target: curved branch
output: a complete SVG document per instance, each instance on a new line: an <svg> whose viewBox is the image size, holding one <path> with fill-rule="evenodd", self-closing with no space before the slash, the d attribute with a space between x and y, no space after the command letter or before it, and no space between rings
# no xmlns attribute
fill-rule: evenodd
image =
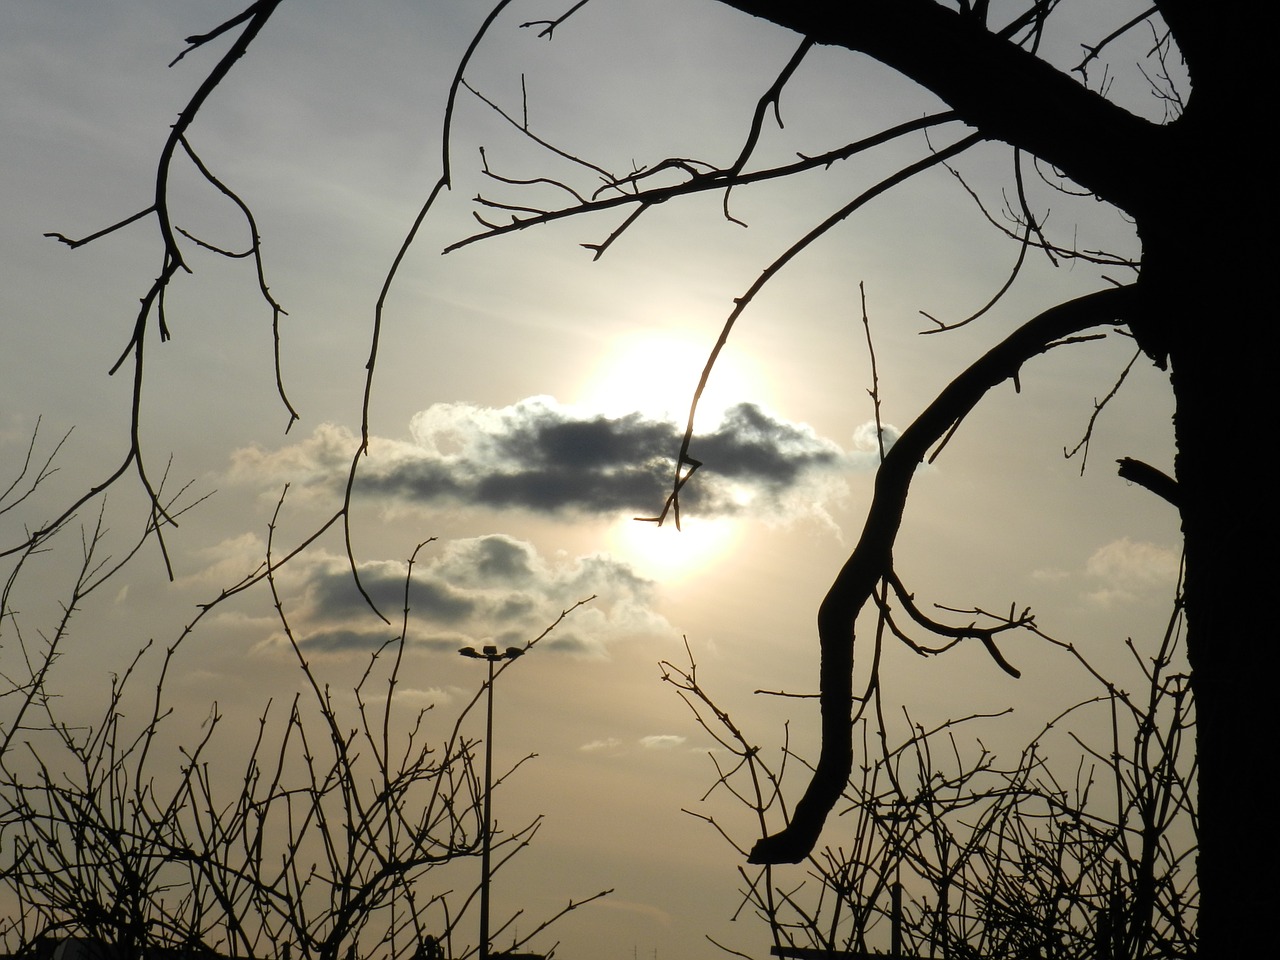
<svg viewBox="0 0 1280 960"><path fill-rule="evenodd" d="M226 22L212 33L203 37L188 38L188 42L197 45L246 20L247 25L228 50L206 77L190 100L180 113L162 149L157 167L154 208L167 253L173 257L183 269L187 269L178 246L168 211L168 195L169 173L173 157L193 121L205 102L247 50L282 0L260 0L235 18Z"/></svg>
<svg viewBox="0 0 1280 960"><path fill-rule="evenodd" d="M1052 307L1018 329L964 371L925 409L890 449L877 474L874 497L859 541L819 608L818 627L821 656L821 752L811 780L788 825L781 832L761 839L751 852L751 863L800 862L814 848L827 816L838 801L851 772L852 754L851 710L854 627L859 614L880 580L890 569L892 548L898 532L914 472L934 444L949 434L993 387L1017 376L1023 364L1065 338L1091 327L1123 322L1137 302L1134 285L1103 290Z"/></svg>
<svg viewBox="0 0 1280 960"><path fill-rule="evenodd" d="M440 196L452 188L451 148L452 144L452 120L458 93L464 84L464 73L481 41L512 0L500 0L492 8L461 57L451 84L443 124L444 135L441 150L441 173L415 217L384 278L375 306L369 353L365 366L366 374L362 400L360 442L351 459L342 506L333 519L342 518L344 542L351 572L357 589L370 608L386 622L391 623L378 608L364 586L359 576L351 534L351 506L359 464L368 451L370 428L372 395L386 302L400 267L424 222Z"/></svg>
<svg viewBox="0 0 1280 960"><path fill-rule="evenodd" d="M122 463L103 480L76 498L55 520L29 535L24 543L0 551L0 557L32 547L68 520L79 508L108 489L132 467L150 502L152 525L169 577L173 578L162 526L175 520L160 499L159 487L148 477L142 450L141 427L145 342L148 319L154 314L161 342L170 339L165 314L165 291L180 269L188 272L169 212L168 201L170 170L179 145L191 153L184 137L201 108L245 52L282 0L258 0L207 34L187 38L193 49L244 23L244 28L199 86L173 124L160 153L155 174L153 204L99 231L76 240L56 231L44 235L75 249L115 232L154 213L163 244L162 269L142 299L128 342L108 373L114 376L132 356L133 372L130 419L130 447ZM235 199L191 154L192 159L213 184ZM259 278L262 292L275 311L279 309L266 290L260 269Z"/></svg>
<svg viewBox="0 0 1280 960"><path fill-rule="evenodd" d="M782 91L812 47L814 42L806 36L774 82L758 101L744 145L738 157L728 170L732 175L741 172L757 145L763 129L764 120L770 108L773 109L777 123L781 128L780 99Z"/></svg>
<svg viewBox="0 0 1280 960"><path fill-rule="evenodd" d="M882 613L888 619L890 630L912 649L924 655L943 652L959 642L969 639L978 639L999 668L1016 679L1021 677L1021 672L1006 659L996 645L995 638L998 634L1011 630L1035 626L1035 619L1028 607L1018 616L1011 609L1010 616L997 619L994 625L980 628L975 620L964 626L955 626L943 623L927 616L915 603L914 595L909 592L895 571L890 570L885 578L910 618L919 626L932 633L949 641L944 648L925 648L914 642L892 621L886 604L882 606Z"/></svg>

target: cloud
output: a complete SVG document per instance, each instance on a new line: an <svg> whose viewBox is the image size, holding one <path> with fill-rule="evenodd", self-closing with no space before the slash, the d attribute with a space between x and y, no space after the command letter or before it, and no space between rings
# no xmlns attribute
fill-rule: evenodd
<svg viewBox="0 0 1280 960"><path fill-rule="evenodd" d="M447 704L457 699L470 696L471 691L461 691L455 688L448 689L439 687L416 688L397 685L394 694L394 701L397 706L417 711ZM387 694L375 692L365 696L365 702L371 705L380 705L386 702Z"/></svg>
<svg viewBox="0 0 1280 960"><path fill-rule="evenodd" d="M500 647L521 646L541 634L563 611L592 596L597 598L575 612L540 643L543 649L585 657L607 657L611 644L637 638L675 635L671 625L651 609L653 584L613 558L598 556L545 558L529 543L497 534L446 542L432 554L420 554L408 587L410 618L407 640L410 649L452 651L466 645L493 643ZM317 552L301 554L277 573L277 584L284 594L285 608L300 646L309 654L368 654L397 639L400 630L375 618L353 581L345 556ZM403 561L373 561L360 564L360 583L383 612L401 611L405 603L406 565ZM280 631L258 649L281 651L287 647L287 638Z"/></svg>
<svg viewBox="0 0 1280 960"><path fill-rule="evenodd" d="M597 902L601 908L636 914L653 923L657 923L666 929L672 926L672 916L666 911L652 904L642 902L621 900L613 898L606 898Z"/></svg>
<svg viewBox="0 0 1280 960"><path fill-rule="evenodd" d="M1086 564L1086 570L1091 575L1133 586L1164 585L1176 578L1179 567L1179 555L1176 551L1146 542L1134 542L1126 537L1107 544L1095 551Z"/></svg>
<svg viewBox="0 0 1280 960"><path fill-rule="evenodd" d="M658 734L642 737L640 743L646 749L669 749L681 746L686 742L687 738L682 735Z"/></svg>
<svg viewBox="0 0 1280 960"><path fill-rule="evenodd" d="M1059 568L1036 568L1031 571L1030 576L1032 580L1043 583L1052 583L1061 582L1070 579L1071 575L1069 571Z"/></svg>
<svg viewBox="0 0 1280 960"><path fill-rule="evenodd" d="M267 494L279 497L280 482L287 482L302 490L330 489L337 492L345 482L357 442L354 434L342 427L322 422L305 441L270 451L256 445L237 449L232 453L229 477L232 481L267 487Z"/></svg>
<svg viewBox="0 0 1280 960"><path fill-rule="evenodd" d="M665 928L669 928L672 924L672 917L668 912L652 904L634 901L628 901L611 898L606 898L597 902L600 907L638 915Z"/></svg>
<svg viewBox="0 0 1280 960"><path fill-rule="evenodd" d="M585 753L615 755L622 755L631 752L621 739L614 737L608 737L590 741L581 745L578 750ZM634 743L644 750L666 750L680 747L688 741L684 735L656 734L642 737Z"/></svg>
<svg viewBox="0 0 1280 960"><path fill-rule="evenodd" d="M465 403L438 403L411 418L412 442L373 439L357 481L356 494L404 504L460 504L552 514L605 515L652 515L659 510L669 491L682 431L676 423L633 413L615 418L573 410L548 397L533 397L496 410ZM750 403L730 407L715 430L696 435L690 453L704 464L681 497L684 509L709 517L751 513L773 518L814 512L817 505L843 493L842 470L874 468L874 434L861 427L851 454L805 425L783 420ZM342 428L323 424L304 442L271 454L254 447L236 452L232 477L259 482L264 476L335 490L345 477L356 439Z"/></svg>
<svg viewBox="0 0 1280 960"><path fill-rule="evenodd" d="M621 740L610 736L609 738L599 739L583 744L578 748L580 752L595 753L613 753L618 751L622 744Z"/></svg>
<svg viewBox="0 0 1280 960"><path fill-rule="evenodd" d="M1180 554L1176 551L1147 542L1133 541L1126 537L1106 544L1094 552L1086 563L1086 572L1090 577L1102 580L1105 584L1085 595L1092 601L1101 605L1109 606L1132 601L1140 594L1158 590L1170 590L1176 582L1180 565Z"/></svg>
<svg viewBox="0 0 1280 960"><path fill-rule="evenodd" d="M883 447L886 454L901 435L901 431L892 424L882 424L878 430L876 421L867 421L857 427L852 434L853 446L852 458L855 466L861 469L875 469L879 462L880 456L881 439L883 439Z"/></svg>

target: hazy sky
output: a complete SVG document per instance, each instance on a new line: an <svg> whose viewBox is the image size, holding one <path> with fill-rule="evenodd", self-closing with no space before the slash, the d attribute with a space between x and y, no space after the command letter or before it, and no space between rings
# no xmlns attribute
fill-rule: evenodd
<svg viewBox="0 0 1280 960"><path fill-rule="evenodd" d="M613 886L617 892L554 928L564 960L708 960L707 933L752 956L767 956L767 928L735 913L738 861L713 831L680 808L735 819L724 798L699 799L713 780L707 740L657 670L660 659L682 660L686 636L704 679L758 742L775 750L788 717L795 750L816 756L816 702L754 696L754 689L816 690L815 607L858 535L877 458L858 282L865 282L885 422L900 429L983 348L1046 306L1126 277L1124 270L1032 257L1013 293L982 319L949 335L921 336L930 315L959 320L1001 286L1017 254L952 174L939 168L871 204L789 265L742 315L698 419L692 454L706 464L684 497L684 533L632 521L660 509L697 372L734 302L772 260L840 204L929 148L922 135L791 183L734 192L727 221L718 195L654 207L593 263L589 250L621 222L617 211L492 239L441 257L444 246L478 231L476 193L524 206L561 201L556 187L507 187L481 172L518 180L555 176L592 190L592 174L533 145L474 94L462 93L452 129L455 186L424 226L388 299L370 424L373 440L354 495L354 546L372 597L396 611L408 556L425 539L412 592L403 717L432 701L443 722L479 683L481 667L453 652L466 642L523 643L579 599L596 595L499 682L494 750L508 763L536 751L494 801L502 825L547 815L536 842L495 881L495 913L524 907L530 923L575 897ZM186 245L193 274L177 278L166 302L171 341L150 338L141 428L149 469L208 498L168 535L176 582L151 546L79 617L52 682L87 719L142 642L172 643L197 607L261 562L270 517L287 482L276 547L293 545L336 507L357 434L374 304L392 258L440 169L441 121L449 80L485 6L459 2L289 0L205 108L189 137L206 164L255 210L270 290L282 305L282 373L301 420L288 432L271 371L271 319L250 265ZM86 235L147 206L167 129L215 59L210 47L166 68L184 42L238 11L244 0L9 0L0 16L0 272L0 482L14 474L39 416L42 450L72 427L57 474L33 501L0 518L5 546L118 465L128 445L129 382L106 373L124 346L162 250L150 219L73 252L41 234ZM1118 456L1172 466L1166 378L1142 359L1095 427L1087 472L1065 457L1134 351L1116 335L1029 363L1020 387L995 390L917 482L895 558L921 603L994 609L1031 604L1044 628L1125 677L1124 639L1153 640L1168 609L1179 546L1175 513L1113 475ZM792 53L797 38L707 0L594 0L546 42L517 24L558 14L568 3L523 0L500 19L467 74L474 88L550 142L617 174L673 156L728 165L741 147L755 102ZM216 699L226 717L217 748L231 765L268 697L282 701L302 683L264 590L219 609L178 650L168 685L175 730L196 729ZM924 721L1014 704L1014 718L983 734L1011 746L1089 687L1077 668L1032 638L1009 639L1004 654L1025 671L1015 682L975 649L925 661L896 651L885 660L886 695ZM783 130L767 123L759 163L818 153L938 108L932 99L855 55L816 49L782 97ZM346 699L386 628L352 588L340 538L330 533L281 576L285 602L318 674ZM1032 196L1058 242L1135 255L1133 231L1106 207L1039 188ZM234 207L180 163L173 179L173 221L216 246L243 250L248 234ZM22 627L32 635L49 625L78 549L71 532L23 585ZM955 169L999 217L1012 168L1007 148L978 146ZM1047 56L1070 67L1080 47L1133 14L1086 3L1046 44ZM1158 118L1161 107L1134 67L1143 45L1115 47L1111 69L1120 102ZM121 545L146 519L128 478L107 497L107 518Z"/></svg>

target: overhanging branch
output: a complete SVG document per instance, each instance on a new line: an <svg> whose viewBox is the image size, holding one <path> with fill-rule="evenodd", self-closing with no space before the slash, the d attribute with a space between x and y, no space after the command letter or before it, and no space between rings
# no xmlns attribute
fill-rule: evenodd
<svg viewBox="0 0 1280 960"><path fill-rule="evenodd" d="M1151 170L1159 168L1159 152L1165 139L1161 128L1120 108L1000 33L990 31L978 18L966 17L931 0L860 0L836 5L808 0L721 0L730 6L796 31L815 42L863 52L934 93L987 138L1003 141L1039 157L1100 197L1132 213L1152 189Z"/></svg>

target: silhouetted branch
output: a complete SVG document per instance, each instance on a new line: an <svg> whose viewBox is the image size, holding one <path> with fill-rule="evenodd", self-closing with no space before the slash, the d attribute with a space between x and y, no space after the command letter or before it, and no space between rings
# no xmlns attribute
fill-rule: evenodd
<svg viewBox="0 0 1280 960"><path fill-rule="evenodd" d="M1074 448L1068 451L1064 447L1064 458L1069 459L1082 450L1080 473L1083 477L1086 467L1088 450L1094 427L1098 417L1107 404L1117 395L1137 359L1142 355L1142 351L1138 350L1121 372L1108 394L1099 401L1095 399L1094 406L1084 435Z"/></svg>
<svg viewBox="0 0 1280 960"><path fill-rule="evenodd" d="M708 357L695 389L676 464L671 492L658 516L646 519L661 525L669 512L673 511L679 527L679 493L694 471L684 472L684 466L701 463L691 458L689 450L692 440L697 409L714 367L738 319L760 291L793 259L837 225L872 200L915 175L942 163L981 141L982 137L975 135L964 138L951 146L905 167L881 181L829 216L794 243L763 270L761 274L742 295L735 299L735 306L723 323L720 334Z"/></svg>
<svg viewBox="0 0 1280 960"><path fill-rule="evenodd" d="M925 728L904 711L905 735L892 734L880 713L873 732L860 720L861 742L854 747L856 764L841 791L842 817L834 840L807 858L799 881L781 867L755 878L739 868L741 904L735 918L749 910L766 923L775 943L826 955L833 951L876 952L888 943L890 925L902 955L970 957L1052 956L1065 960L1094 960L1104 948L1113 956L1190 958L1195 952L1195 811L1188 799L1197 764L1187 754L1193 709L1185 676L1170 673L1183 621L1179 599L1155 655L1136 658L1148 680L1146 690L1129 698L1065 644L1053 642L1071 654L1103 691L1052 716L1009 763L1002 763L976 733L970 747L958 740L975 723L987 724L1010 712L975 714ZM1059 729L1080 749L1080 760L1049 764L1047 741ZM711 827L737 852L743 842L713 813L686 811ZM749 812L759 812L750 790L735 790L718 763L713 790L723 786ZM1075 732L1096 713L1109 733L1098 744ZM767 751L753 750L752 764L767 772ZM708 716L728 715L713 704ZM1095 789L1109 777L1110 791Z"/></svg>
<svg viewBox="0 0 1280 960"><path fill-rule="evenodd" d="M1024 325L958 376L899 437L877 472L875 494L858 544L836 579L819 609L818 624L821 657L822 751L810 785L796 806L793 820L782 832L761 840L751 854L754 862L797 862L813 849L827 816L837 802L849 773L852 751L850 735L854 623L881 578L891 569L891 554L916 466L925 459L930 447L952 431L993 386L1016 376L1024 363L1066 337L1093 326L1121 323L1135 301L1133 286L1103 290L1054 307Z"/></svg>
<svg viewBox="0 0 1280 960"><path fill-rule="evenodd" d="M783 89L813 46L812 39L805 37L774 82L758 100L744 144L738 157L726 172L732 175L740 173L758 144L763 128L764 118L772 108L776 122L780 128L784 125L781 118L780 100Z"/></svg>
<svg viewBox="0 0 1280 960"><path fill-rule="evenodd" d="M172 223L169 205L169 190L172 161L178 146L182 145L205 177L235 202L249 219L255 252L257 248L257 231L245 205L209 173L186 144L186 134L207 100L246 51L277 7L281 0L259 0L209 33L188 38L192 49L242 24L244 28L206 76L178 115L162 147L156 166L154 196L151 205L109 226L76 240L62 233L45 234L74 249L104 237L154 213L162 245L162 269L141 300L128 343L108 372L115 374L132 356L133 366L129 449L122 463L105 478L75 499L53 522L31 533L27 540L0 552L4 557L40 541L84 505L107 490L132 468L149 501L153 531L170 578L173 574L162 527L175 521L161 502L159 487L149 478L140 437L145 344L149 319L154 315L160 340L168 340L170 335L165 313L165 293L169 284L180 270L190 272L177 240L178 232ZM268 293L257 258L260 290L272 309L278 358L278 317L281 310ZM292 421L297 417L284 395L277 360L277 384Z"/></svg>
<svg viewBox="0 0 1280 960"><path fill-rule="evenodd" d="M447 245L442 252L449 253L479 241L566 218L632 204L655 205L677 197L780 179L810 170L821 169L909 134L957 120L953 112L944 112L900 124L840 148L776 167L730 175L726 172L713 170L698 174L678 184L650 188L595 198L586 203L564 208L550 210L464 238ZM633 183L637 173L625 178L615 178L611 174L605 188L614 188L616 184ZM652 173L646 167L640 174Z"/></svg>
<svg viewBox="0 0 1280 960"><path fill-rule="evenodd" d="M913 595L909 593L895 572L891 571L885 576L900 603L914 622L930 632L954 641L943 648L927 651L915 644L889 620L889 624L895 635L919 652L934 654L943 652L958 642L968 639L978 639L996 663L1004 672L1018 679L1022 673L1007 661L996 646L995 637L1002 632L1035 626L1035 619L1028 609L1016 616L1012 614L1007 618L1000 618L994 626L980 627L974 622L962 627L943 624L928 617L916 606ZM887 605L881 608L888 617Z"/></svg>
<svg viewBox="0 0 1280 960"><path fill-rule="evenodd" d="M1158 469L1142 461L1131 458L1122 458L1117 461L1119 465L1118 474L1122 478L1146 488L1176 507L1181 507L1182 499L1177 481Z"/></svg>
<svg viewBox="0 0 1280 960"><path fill-rule="evenodd" d="M385 621L390 622L378 609L359 578L351 531L351 504L357 472L361 460L367 454L370 432L370 408L386 301L401 265L420 229L440 196L452 187L452 173L450 153L452 148L452 120L458 94L464 85L464 73L472 57L490 28L512 0L499 0L485 19L461 57L450 86L442 128L444 133L441 151L441 173L418 212L399 247L383 280L375 306L361 410L360 442L352 457L341 507L330 521L342 519L346 553L355 584L368 606Z"/></svg>
<svg viewBox="0 0 1280 960"><path fill-rule="evenodd" d="M1079 64L1072 68L1072 72L1079 72L1084 79L1088 81L1088 65L1097 58L1104 48L1137 26L1147 21L1159 12L1158 6L1152 6L1117 28L1096 43L1081 45L1086 54Z"/></svg>
<svg viewBox="0 0 1280 960"><path fill-rule="evenodd" d="M576 12L587 4L590 0L577 0L567 11L554 20L539 20L520 23L520 28L543 27L538 33L538 37L544 37L550 40L553 36L555 29L566 21Z"/></svg>
<svg viewBox="0 0 1280 960"><path fill-rule="evenodd" d="M464 720L483 695L484 684L462 708L441 745L427 743L422 710L408 730L392 731L389 716L409 629L409 582L419 545L406 569L404 617L398 637L374 652L355 689L356 720L342 719L329 686L318 675L289 619L272 544L277 518L270 524L264 572L282 630L294 652L309 698L296 696L283 717L264 708L240 778L220 776L209 769L223 719L216 702L194 741L169 756L161 732L174 715L165 687L176 653L191 628L163 650L149 709L130 731L128 693L154 649L147 643L112 683L100 723L76 728L64 723L48 675L83 597L120 567L102 556L102 518L85 540L81 569L59 624L40 651L27 648L30 677L6 677L0 696L8 708L0 729L0 878L24 906L3 933L27 945L48 934L88 936L138 955L159 947L277 957L291 949L322 960L375 956L413 958L433 917L447 939L474 899L473 888L456 911L447 906L451 891L417 893L437 866L476 854L482 833L480 780L474 770L475 742L459 733ZM532 841L540 818L498 839L499 869ZM374 719L363 695L368 684L385 678L388 701ZM558 919L604 894L571 902L520 940L523 944ZM525 649L549 635L585 599L559 614ZM16 625L5 592L0 626ZM495 780L500 789L526 757ZM402 908L421 918L406 926ZM29 755L15 759L15 745Z"/></svg>

